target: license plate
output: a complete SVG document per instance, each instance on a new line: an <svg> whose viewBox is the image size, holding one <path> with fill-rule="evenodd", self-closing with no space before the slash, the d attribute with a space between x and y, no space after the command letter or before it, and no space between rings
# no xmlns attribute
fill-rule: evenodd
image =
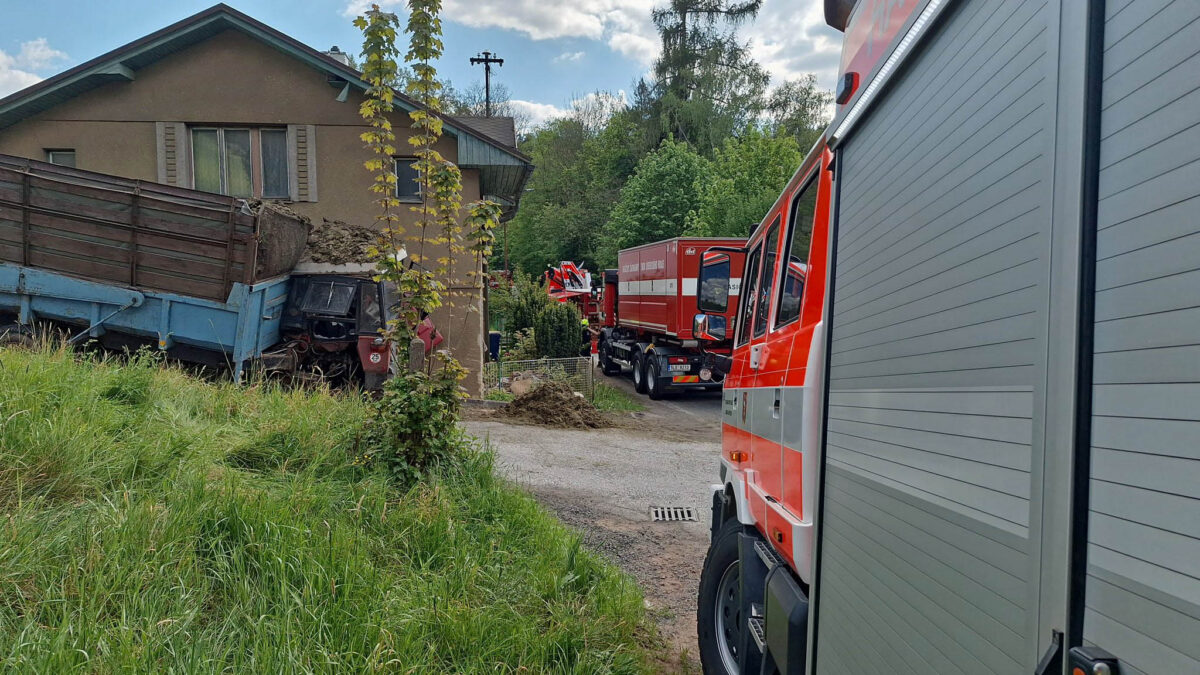
<svg viewBox="0 0 1200 675"><path fill-rule="evenodd" d="M668 371L685 372L691 372L691 364L668 364Z"/></svg>

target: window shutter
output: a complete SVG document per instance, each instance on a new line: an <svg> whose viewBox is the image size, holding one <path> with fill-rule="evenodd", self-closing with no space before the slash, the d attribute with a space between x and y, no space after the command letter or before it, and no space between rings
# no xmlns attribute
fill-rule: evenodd
<svg viewBox="0 0 1200 675"><path fill-rule="evenodd" d="M180 122L156 122L157 180L160 183L192 188L190 153L190 146L186 125Z"/></svg>
<svg viewBox="0 0 1200 675"><path fill-rule="evenodd" d="M316 169L316 125L288 125L288 142L290 159L289 166L290 190L293 201L303 201L314 202L318 200Z"/></svg>

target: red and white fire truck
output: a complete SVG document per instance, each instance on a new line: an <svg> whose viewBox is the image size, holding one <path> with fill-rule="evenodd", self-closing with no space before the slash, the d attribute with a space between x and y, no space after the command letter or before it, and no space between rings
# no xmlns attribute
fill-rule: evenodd
<svg viewBox="0 0 1200 675"><path fill-rule="evenodd" d="M1200 51L1200 3L1193 0L824 0L826 21L846 33L834 120L743 248L708 253L702 266L695 331L734 342L723 393L723 449L712 501L712 539L698 591L699 652L706 673L1019 673L1087 675L1200 672L1200 294ZM741 252L747 257L741 276L726 263Z"/></svg>
<svg viewBox="0 0 1200 675"><path fill-rule="evenodd" d="M671 239L622 250L618 255L619 269L605 271L603 299L604 323L598 346L599 363L605 375L620 375L623 366L630 368L636 390L658 400L668 392L700 388L719 388L724 374L706 366L706 353L729 355L731 346L727 340L708 340L701 350L700 335L692 333L697 294L707 290L698 286L697 277L703 256L712 249L722 247L738 251L746 241L739 238L685 238ZM740 253L726 254L729 275L740 276L743 259ZM722 324L732 317L732 308L728 313L715 315L711 321ZM736 296L736 286L728 292Z"/></svg>
<svg viewBox="0 0 1200 675"><path fill-rule="evenodd" d="M600 288L594 285L591 274L583 265L568 261L562 261L558 267L550 267L545 273L545 287L550 297L560 302L574 303L580 311L581 317L590 322L600 320Z"/></svg>

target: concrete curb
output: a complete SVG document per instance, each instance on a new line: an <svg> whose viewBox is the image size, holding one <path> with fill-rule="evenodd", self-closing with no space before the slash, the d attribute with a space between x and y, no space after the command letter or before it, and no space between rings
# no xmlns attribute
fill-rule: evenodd
<svg viewBox="0 0 1200 675"><path fill-rule="evenodd" d="M464 405L471 407L496 410L501 408L508 403L504 401L497 401L482 399L469 398L464 400Z"/></svg>

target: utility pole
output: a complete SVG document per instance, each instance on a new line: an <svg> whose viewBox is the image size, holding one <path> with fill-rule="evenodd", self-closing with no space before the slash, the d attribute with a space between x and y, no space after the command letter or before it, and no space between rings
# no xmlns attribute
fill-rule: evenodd
<svg viewBox="0 0 1200 675"><path fill-rule="evenodd" d="M488 51L483 51L479 56L470 58L471 65L483 64L485 67L485 117L491 117L490 98L490 78L491 64L495 63L499 66L503 66L504 61L502 58L498 58L492 53Z"/></svg>

